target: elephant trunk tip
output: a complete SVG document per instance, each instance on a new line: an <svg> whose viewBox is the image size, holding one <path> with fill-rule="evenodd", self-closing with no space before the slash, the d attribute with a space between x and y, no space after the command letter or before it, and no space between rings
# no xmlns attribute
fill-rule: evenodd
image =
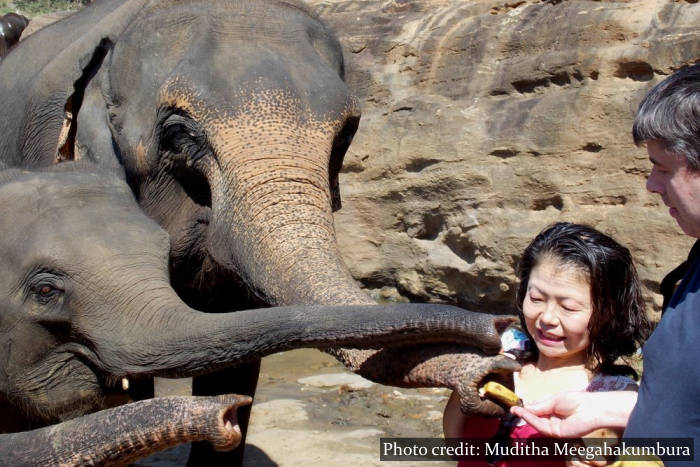
<svg viewBox="0 0 700 467"><path fill-rule="evenodd" d="M518 316L508 315L507 316L497 317L493 320L497 331L499 335L504 333L509 327L520 324L520 320Z"/></svg>
<svg viewBox="0 0 700 467"><path fill-rule="evenodd" d="M241 443L242 435L237 416L237 409L242 406L248 405L252 403L252 398L247 395L227 395L219 396L219 400L223 407L218 411L216 427L218 428L212 433L209 441L217 451L228 451L237 447Z"/></svg>

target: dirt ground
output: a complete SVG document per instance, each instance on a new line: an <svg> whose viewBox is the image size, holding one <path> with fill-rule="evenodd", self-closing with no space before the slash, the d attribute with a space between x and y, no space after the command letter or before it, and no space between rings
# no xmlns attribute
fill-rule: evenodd
<svg viewBox="0 0 700 467"><path fill-rule="evenodd" d="M379 438L384 437L438 437L442 435L441 414L450 392L440 389L426 389L408 390L372 384L348 372L333 358L316 350L303 349L266 357L263 361L258 389L253 408L244 463L244 467L301 466L316 467L349 466L373 466L396 467L412 466L453 467L455 462L379 462ZM190 448L183 445L141 461L136 465L156 467L184 465Z"/></svg>

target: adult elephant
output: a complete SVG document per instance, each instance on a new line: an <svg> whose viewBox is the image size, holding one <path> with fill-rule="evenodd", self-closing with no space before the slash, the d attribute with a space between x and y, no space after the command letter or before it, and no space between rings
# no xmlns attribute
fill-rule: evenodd
<svg viewBox="0 0 700 467"><path fill-rule="evenodd" d="M356 98L344 83L342 50L332 32L302 4L292 0L99 0L82 10L26 38L0 65L0 103L17 114L0 122L0 159L9 166L38 167L78 158L122 169L142 209L169 233L171 245L170 261L172 286L192 307L212 311L299 304L372 304L350 275L338 254L331 212L340 207L338 173L361 116ZM459 361L448 349L430 348L430 366L426 348L405 349L398 353L340 348L330 351L351 369L381 383L402 386L459 386ZM253 395L259 365L255 362L231 375L229 391ZM195 392L205 394L216 392L206 380L194 381ZM245 432L246 414L240 417Z"/></svg>
<svg viewBox="0 0 700 467"><path fill-rule="evenodd" d="M235 429L237 407L251 403L248 396L213 399L157 399L85 418L83 414L129 400L130 384L149 376L192 376L248 361L277 351L303 347L324 348L341 345L369 347L415 343L449 342L475 346L461 357L472 366L462 381L473 386L488 375L515 369L518 364L504 357L482 355L476 348L498 350L501 341L491 315L472 313L447 305L422 304L329 306L325 305L299 305L216 314L198 312L185 305L170 286L168 275L169 238L165 232L139 209L124 181L107 173L88 170L84 165L64 164L50 171L29 172L13 170L0 173L0 324L0 432L22 431L61 421L49 429L0 436L0 456L2 465L33 465L123 463L184 441L208 439L219 449L230 449L239 442L241 433ZM480 399L474 389L469 391L476 412L499 410L494 404Z"/></svg>

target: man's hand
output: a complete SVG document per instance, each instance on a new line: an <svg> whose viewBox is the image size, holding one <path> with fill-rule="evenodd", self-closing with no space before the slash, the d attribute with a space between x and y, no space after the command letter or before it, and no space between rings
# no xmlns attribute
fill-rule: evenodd
<svg viewBox="0 0 700 467"><path fill-rule="evenodd" d="M599 428L624 428L637 399L637 393L633 391L616 391L614 392L570 392L558 394L544 400L528 405L524 408L516 406L510 409L513 413L522 418L529 424L543 434L552 437L579 437Z"/></svg>

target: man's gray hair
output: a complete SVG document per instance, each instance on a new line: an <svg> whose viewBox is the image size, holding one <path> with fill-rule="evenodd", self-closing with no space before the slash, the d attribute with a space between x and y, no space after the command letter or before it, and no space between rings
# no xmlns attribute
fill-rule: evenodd
<svg viewBox="0 0 700 467"><path fill-rule="evenodd" d="M634 121L632 132L635 144L639 146L646 141L658 141L664 145L667 150L685 156L689 168L700 171L700 63L681 69L653 87L641 102Z"/></svg>

